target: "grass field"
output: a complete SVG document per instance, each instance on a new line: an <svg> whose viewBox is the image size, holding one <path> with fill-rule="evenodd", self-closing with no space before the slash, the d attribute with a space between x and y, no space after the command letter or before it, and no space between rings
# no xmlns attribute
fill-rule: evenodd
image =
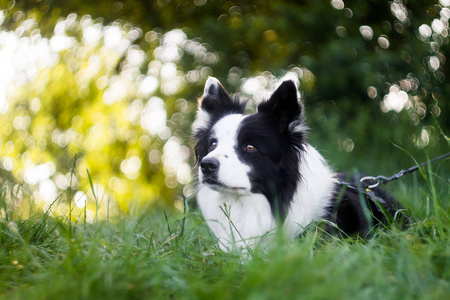
<svg viewBox="0 0 450 300"><path fill-rule="evenodd" d="M3 217L0 221L0 298L5 299L270 299L446 299L450 293L450 226L449 211L450 179L441 177L429 168L424 175L410 175L410 183L394 182L397 198L412 211L413 220L409 229L402 231L394 227L378 231L372 239L337 239L322 233L318 226L312 226L298 239L292 242L282 241L267 253L255 252L254 258L246 260L238 255L226 254L217 249L215 242L198 212L194 208L183 214L156 208L86 224L81 215L77 224L68 224L66 217L54 217L44 212L25 218L15 217L7 198L7 189L2 189L1 204Z"/></svg>

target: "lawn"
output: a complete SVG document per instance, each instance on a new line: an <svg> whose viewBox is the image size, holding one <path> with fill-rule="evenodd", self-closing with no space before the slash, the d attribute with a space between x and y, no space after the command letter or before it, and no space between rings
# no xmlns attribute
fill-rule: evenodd
<svg viewBox="0 0 450 300"><path fill-rule="evenodd" d="M289 242L280 237L279 242L268 252L255 251L252 258L244 258L237 254L227 254L220 251L194 204L195 199L190 199L189 210L184 213L154 207L87 223L81 214L76 222L69 223L66 216L53 216L49 213L34 213L26 218L15 217L6 185L2 188L0 231L0 297L4 299L236 299L445 299L450 294L449 181L428 168L422 177L419 172L409 177L410 181L393 183L396 197L411 210L412 217L411 226L406 230L400 230L396 225L376 231L373 238L366 240L358 238L338 239L322 233L320 224L313 224L299 239Z"/></svg>

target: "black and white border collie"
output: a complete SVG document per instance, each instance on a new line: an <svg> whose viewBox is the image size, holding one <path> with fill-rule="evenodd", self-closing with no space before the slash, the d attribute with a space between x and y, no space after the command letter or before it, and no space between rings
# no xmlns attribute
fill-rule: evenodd
<svg viewBox="0 0 450 300"><path fill-rule="evenodd" d="M199 207L209 227L218 239L221 249L228 251L236 247L240 248L253 247L259 244L266 245L271 239L269 234L279 227L286 236L291 239L295 238L312 222L319 220L328 220L335 223L343 234L367 234L370 224L381 222L384 217L378 207L363 204L360 197L352 191L342 191L342 186L337 183L340 175L333 172L319 152L306 141L307 128L304 122L302 105L298 102L296 85L291 81L283 81L269 99L259 104L257 113L248 115L244 114L246 102L241 102L236 98L231 98L217 79L210 77L205 84L204 93L199 102L199 107L193 127L196 158L199 167L198 176L197 199ZM395 200L383 194L384 205L390 210L396 204ZM373 220L368 220L366 213L371 210L377 212L378 216L370 215Z"/></svg>

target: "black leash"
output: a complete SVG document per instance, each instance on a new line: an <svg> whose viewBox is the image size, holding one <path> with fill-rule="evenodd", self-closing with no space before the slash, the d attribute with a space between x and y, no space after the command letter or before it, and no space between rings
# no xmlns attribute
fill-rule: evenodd
<svg viewBox="0 0 450 300"><path fill-rule="evenodd" d="M360 179L361 185L357 186L351 183L346 182L342 181L337 181L337 184L344 186L350 191L355 194L364 195L366 199L371 201L376 204L377 210L381 212L381 208L379 207L379 203L386 204L383 198L378 197L372 189L376 187L380 184L384 184L398 179L404 175L415 171L424 166L447 157L450 156L450 152L430 160L419 165L414 166L405 170L402 170L390 177L388 177L381 175L375 177L373 176L367 176Z"/></svg>
<svg viewBox="0 0 450 300"><path fill-rule="evenodd" d="M402 170L399 172L390 177L388 177L380 175L375 177L373 176L367 176L360 179L360 183L366 188L371 189L376 187L380 184L385 184L387 183L398 179L404 175L415 171L422 167L447 157L450 156L450 152L430 160L419 165L417 165L405 170ZM341 182L344 185L352 186L352 184Z"/></svg>

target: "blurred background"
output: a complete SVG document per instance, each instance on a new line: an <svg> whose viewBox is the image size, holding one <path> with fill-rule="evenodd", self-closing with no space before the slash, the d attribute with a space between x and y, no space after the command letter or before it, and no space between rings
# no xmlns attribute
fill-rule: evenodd
<svg viewBox="0 0 450 300"><path fill-rule="evenodd" d="M419 162L449 151L450 105L449 64L445 62L449 52L449 36L450 0L428 1L419 0L369 1L318 0L314 1L132 0L114 1L56 0L12 1L0 0L0 179L2 198L15 208L15 213L27 215L38 209L65 215L73 211L84 211L88 221L111 214L158 206L183 209L183 199L194 194L195 177L190 128L207 76L216 76L229 92L250 100L249 111L270 93L282 79L289 78L297 82L306 111L307 122L311 128L310 143L317 147L336 170L358 170L373 175L390 175L415 164L410 156L397 146L412 154ZM417 192L408 190L408 180L416 180L416 176L393 186L396 196L407 198ZM448 182L448 170L441 168L443 181Z"/></svg>

